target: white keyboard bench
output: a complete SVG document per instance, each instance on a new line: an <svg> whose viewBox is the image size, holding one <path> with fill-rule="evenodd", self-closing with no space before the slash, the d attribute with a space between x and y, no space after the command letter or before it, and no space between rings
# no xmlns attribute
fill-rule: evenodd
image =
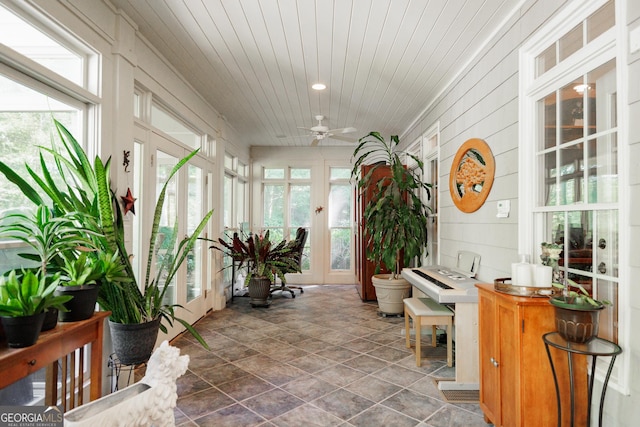
<svg viewBox="0 0 640 427"><path fill-rule="evenodd" d="M416 366L421 366L421 326L432 325L432 347L437 347L436 325L446 325L447 341L447 366L452 367L453 363L452 329L454 313L448 308L430 298L408 298L403 300L404 304L406 347L410 349L410 326L409 317L413 320L415 330L416 352Z"/></svg>

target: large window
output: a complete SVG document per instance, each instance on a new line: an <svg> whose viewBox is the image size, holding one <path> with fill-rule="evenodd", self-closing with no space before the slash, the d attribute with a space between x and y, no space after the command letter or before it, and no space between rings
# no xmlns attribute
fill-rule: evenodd
<svg viewBox="0 0 640 427"><path fill-rule="evenodd" d="M618 327L619 305L619 193L617 100L618 86L616 77L614 1L608 2L590 2L591 10L576 11L572 16L583 14L570 30L538 44L543 50L536 52L534 47L528 52L533 60L523 65L533 68L532 77L527 83L529 104L523 104L524 118L528 107L534 120L531 130L535 138L528 146L521 146L521 156L535 159L530 176L522 175L521 180L532 183L531 192L521 185L521 194L535 194L530 206L531 222L523 221L523 227L528 225L534 238L531 242L530 253L540 255L539 244L544 241L562 244L563 248L560 263L564 276L580 284L597 298L609 300L613 304L601 314L599 336L617 342L619 337Z"/></svg>
<svg viewBox="0 0 640 427"><path fill-rule="evenodd" d="M101 101L96 95L99 84L99 74L94 66L98 63L98 55L90 51L86 46L52 22L46 22L27 14L29 4L14 2L6 6L0 4L0 43L3 47L0 56L0 161L23 177L27 179L26 164L42 177L38 146L56 147L58 140L53 123L54 118L61 122L83 146L90 155L96 155L96 141L87 141L87 130L94 121L95 106ZM0 405L25 405L42 404L44 397L44 368L0 391ZM0 173L0 221L9 213L30 211L36 207L17 188ZM0 238L0 274L21 267L30 267L29 262L17 254L25 252L25 244ZM49 166L53 163L50 156L44 156ZM85 368L88 360L89 351L85 351ZM52 175L54 181L62 180L60 176ZM58 379L58 387L62 387L62 379ZM44 201L48 200L47 196L42 194ZM15 11L9 8L19 6Z"/></svg>
<svg viewBox="0 0 640 427"><path fill-rule="evenodd" d="M26 164L40 175L39 146L50 147L58 141L53 124L54 118L63 123L90 154L95 154L95 144L88 145L85 136L89 114L93 110L85 99L96 99L87 89L89 80L94 81L98 78L87 65L90 61L91 55L79 48L81 44L62 32L54 34L45 32L42 28L56 29L48 25L37 26L39 21L28 22L26 18L0 5L0 42L7 47L0 59L0 160L23 177L27 177ZM29 210L35 208L15 185L6 180L3 175L0 181L0 219L8 213ZM24 250L23 244L0 239L0 274L12 269L28 265L27 261L16 255ZM16 71L15 64L21 64L20 71ZM60 41L69 39L69 44ZM53 175L54 181L61 178ZM59 90L66 87L70 90Z"/></svg>
<svg viewBox="0 0 640 427"><path fill-rule="evenodd" d="M224 167L225 168L223 186L223 225L226 233L226 237L230 239L233 235L233 231L242 233L248 229L248 179L249 167L235 156L228 153L225 154ZM226 300L230 299L232 294L233 269L227 268L223 270L223 281L227 290ZM228 256L223 261L223 266L230 266L231 260Z"/></svg>

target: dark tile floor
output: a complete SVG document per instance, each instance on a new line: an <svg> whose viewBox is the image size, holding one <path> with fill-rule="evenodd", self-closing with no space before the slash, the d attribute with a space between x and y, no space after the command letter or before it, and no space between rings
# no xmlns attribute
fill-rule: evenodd
<svg viewBox="0 0 640 427"><path fill-rule="evenodd" d="M354 286L306 286L302 295L297 292L295 297L275 295L269 308L251 308L248 298L237 298L224 310L213 312L195 325L212 350L207 352L187 334L172 343L190 355L189 371L178 380L178 401L176 411L176 424L180 426L282 426L300 427L315 426L418 426L425 427L486 426L478 404L465 403L455 404L447 403L435 385L435 378L450 378L454 376L454 368L448 368L443 360L424 358L421 367L416 367L414 349L406 349L403 334L404 318L378 316L376 303L361 303Z"/></svg>

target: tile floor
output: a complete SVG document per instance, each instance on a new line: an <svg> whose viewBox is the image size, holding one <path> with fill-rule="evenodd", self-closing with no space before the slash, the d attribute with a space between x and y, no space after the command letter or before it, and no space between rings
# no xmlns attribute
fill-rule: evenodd
<svg viewBox="0 0 640 427"><path fill-rule="evenodd" d="M190 335L181 336L172 343L190 355L189 371L178 380L178 401L176 411L176 424L180 426L282 426L302 427L313 426L418 426L425 427L486 426L479 405L469 403L451 404L446 402L436 387L434 379L454 377L454 368L450 368L440 359L423 359L422 367L416 367L414 349L406 349L403 335L404 319L399 317L382 317L378 315L376 303L362 303L354 286L306 286L302 295L296 290L296 298L275 295L269 308L252 308L248 298L237 298L224 310L213 312L197 323L196 327L212 349L207 351L196 343Z"/></svg>

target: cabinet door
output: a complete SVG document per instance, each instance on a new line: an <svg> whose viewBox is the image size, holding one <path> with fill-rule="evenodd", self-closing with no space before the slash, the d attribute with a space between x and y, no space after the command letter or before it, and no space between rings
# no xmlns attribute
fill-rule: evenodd
<svg viewBox="0 0 640 427"><path fill-rule="evenodd" d="M493 363L498 356L498 344L500 336L499 325L497 320L495 296L480 289L479 296L479 343L480 379L480 401L482 409L485 415L485 420L490 421L497 426L501 426L500 413L500 395L499 370Z"/></svg>
<svg viewBox="0 0 640 427"><path fill-rule="evenodd" d="M501 426L520 426L520 401L519 394L520 382L519 371L520 367L519 352L520 346L519 331L520 329L517 308L514 304L501 304L502 298L497 303L497 321L500 326L499 346L498 344L499 352L497 358L500 387L500 412Z"/></svg>

